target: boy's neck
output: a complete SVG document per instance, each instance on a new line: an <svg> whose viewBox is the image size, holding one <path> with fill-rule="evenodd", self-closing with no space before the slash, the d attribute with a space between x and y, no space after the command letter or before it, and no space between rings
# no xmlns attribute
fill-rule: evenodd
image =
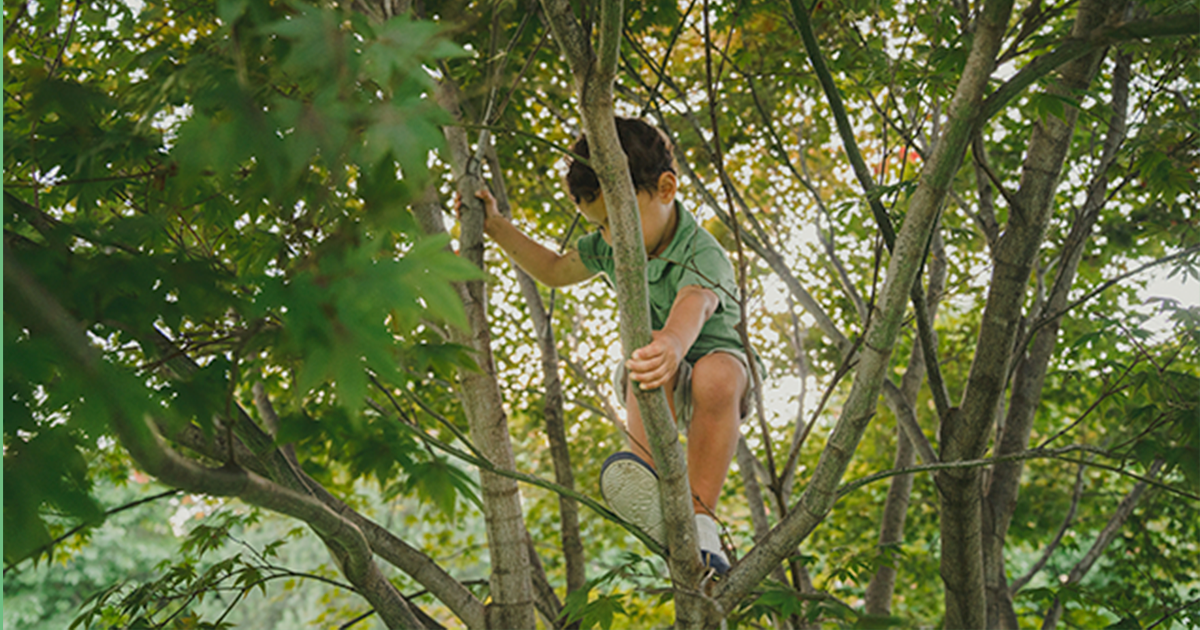
<svg viewBox="0 0 1200 630"><path fill-rule="evenodd" d="M678 208L673 202L670 206L668 220L665 226L662 234L653 248L648 253L648 258L653 258L661 254L668 247L674 236L678 225Z"/></svg>

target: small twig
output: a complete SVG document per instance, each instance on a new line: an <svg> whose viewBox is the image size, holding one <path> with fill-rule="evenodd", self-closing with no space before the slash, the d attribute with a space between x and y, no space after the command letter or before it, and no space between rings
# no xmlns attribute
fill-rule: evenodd
<svg viewBox="0 0 1200 630"><path fill-rule="evenodd" d="M1064 537L1073 521L1082 495L1085 465L1081 464L1078 468L1071 504L1060 528L1053 540L1049 543L1039 558L1029 570L1022 576L1013 581L1009 586L1010 596L1014 595L1030 581L1045 565Z"/></svg>
<svg viewBox="0 0 1200 630"><path fill-rule="evenodd" d="M665 553L665 548L637 526L623 519L594 499L575 490L541 478L535 475L499 467L485 457L477 454L476 447L468 441L464 442L472 452L463 451L427 433L416 426L401 421L397 424L408 431L420 440L425 441L444 452L488 472L542 488L577 501L589 507L598 514L623 526L643 542L652 551L661 555ZM427 413L451 429L457 436L462 434L450 421L410 393L411 399ZM368 397L367 402L382 414L382 407Z"/></svg>
<svg viewBox="0 0 1200 630"><path fill-rule="evenodd" d="M860 336L854 340L853 346L845 353L844 359L824 393L817 407L812 414L808 423L800 437L795 441L794 446L790 451L788 460L785 466L785 470L792 470L796 465L802 447L816 423L817 418L823 410L838 383L846 376L857 363L858 349L864 339Z"/></svg>
<svg viewBox="0 0 1200 630"><path fill-rule="evenodd" d="M1014 195L1010 193L992 169L987 161L986 152L980 134L976 134L973 139L971 154L976 164L1009 205L1012 210L1024 224L1027 220L1027 214L1021 204L1016 199Z"/></svg>
<svg viewBox="0 0 1200 630"><path fill-rule="evenodd" d="M663 60L659 68L655 68L652 62L647 61L656 76L656 83L650 88L648 99L643 106L639 117L645 117L659 94L659 90L663 83L670 56L677 41L697 0L689 0L689 5L674 27L663 55Z"/></svg>
<svg viewBox="0 0 1200 630"><path fill-rule="evenodd" d="M548 39L550 35L550 30L545 30L534 49L529 55L525 63L514 79L504 99L498 107L490 122L496 122L501 118L512 96L515 92L520 82L534 61L537 54Z"/></svg>
<svg viewBox="0 0 1200 630"><path fill-rule="evenodd" d="M1200 496L1171 486L1146 476L1133 473L1119 467L1063 456L1067 453L1082 451L1116 459L1114 455L1100 448L1086 445L1074 445L1050 450L1037 448L1004 456L982 459L923 465L908 468L887 470L867 476L846 484L839 488L836 494L837 500L858 489L873 482L899 475L921 472L954 469L974 468L990 466L998 462L1046 458L1099 468L1138 480L1199 503Z"/></svg>
<svg viewBox="0 0 1200 630"><path fill-rule="evenodd" d="M65 52L74 34L80 12L82 8L83 1L77 0L74 12L66 34L60 46L54 62L48 70L47 75L47 80L52 79L58 70L63 64Z"/></svg>
<svg viewBox="0 0 1200 630"><path fill-rule="evenodd" d="M375 614L376 611L372 608L366 612L353 618L340 626L339 625L339 630L345 630L353 626L359 622L366 619Z"/></svg>
<svg viewBox="0 0 1200 630"><path fill-rule="evenodd" d="M8 564L2 574L7 575L9 571L28 558L35 558L51 549L58 544L83 530L101 524L103 520L93 523L82 523L34 551L24 558ZM173 489L149 496L109 510L105 512L105 518L110 516L156 500L181 493L181 489Z"/></svg>
<svg viewBox="0 0 1200 630"><path fill-rule="evenodd" d="M12 35L18 25L27 12L28 8L28 1L21 3L19 10L13 18L9 25L5 28L3 38L5 42L12 42Z"/></svg>
<svg viewBox="0 0 1200 630"><path fill-rule="evenodd" d="M72 185L136 179L149 178L162 174L165 171L158 169L150 169L150 170L138 173L127 175L118 175L103 177L89 178L70 180L57 180L53 182L52 186L67 186ZM33 188L46 185L35 181L24 182L20 181L5 182L5 187L24 188Z"/></svg>
<svg viewBox="0 0 1200 630"><path fill-rule="evenodd" d="M738 302L740 313L739 335L746 354L749 380L747 386L753 388L756 408L770 480L769 486L778 491L780 487L771 438L762 403L761 376L758 372L756 357L748 337L747 291L747 263L742 241L741 230L730 182L723 178L723 186L728 204L737 257ZM717 110L718 105L712 65L712 39L709 20L709 0L704 0L703 15L705 50L706 86L709 98L709 109L715 165L724 172L724 157Z"/></svg>
<svg viewBox="0 0 1200 630"><path fill-rule="evenodd" d="M1080 423L1107 398L1131 386L1130 385L1118 386L1140 361L1142 357L1140 353L1126 368L1106 392L1105 392L1086 409L1082 415L1066 427L1056 433L1042 442L1037 448L1043 448L1072 429Z"/></svg>
<svg viewBox="0 0 1200 630"><path fill-rule="evenodd" d="M1182 611L1195 606L1200 605L1200 598L1196 598L1177 607L1170 610L1153 623L1145 627L1145 630L1151 630L1160 625L1167 620Z"/></svg>

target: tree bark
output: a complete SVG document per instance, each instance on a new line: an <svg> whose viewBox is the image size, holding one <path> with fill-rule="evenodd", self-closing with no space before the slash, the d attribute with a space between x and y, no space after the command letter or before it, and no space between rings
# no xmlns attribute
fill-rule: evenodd
<svg viewBox="0 0 1200 630"><path fill-rule="evenodd" d="M533 628L536 622L531 566L526 541L527 536L518 486L514 480L481 469L481 488L491 566L491 603L486 606L488 628ZM459 371L459 394L463 402L472 438L484 456L498 468L512 470L516 468L502 397L495 374L487 315L485 285L481 279L456 285L470 327L470 331L451 330L451 340L474 349L480 371ZM450 160L458 183L457 190L464 202L459 251L471 262L483 270L483 208L474 194L483 184L479 174L477 157L471 154L465 130L461 127L445 127L444 131L450 151ZM456 87L447 79L438 84L437 100L457 120L461 120ZM435 227L436 218L421 219L423 226Z"/></svg>
<svg viewBox="0 0 1200 630"><path fill-rule="evenodd" d="M1131 56L1118 57L1113 79L1112 114L1100 161L1089 186L1086 200L1063 246L1053 287L1044 307L1031 315L1030 320L1054 313L1061 313L1065 308L1078 266L1107 195L1107 173L1125 136L1125 124ZM1010 461L997 464L991 474L991 480L983 506L984 512L983 545L988 617L988 628L1016 629L1018 621L1012 607L1011 594L1006 582L1004 540L1017 502L1023 461ZM1027 448L1034 418L1040 399L1049 362L1057 346L1057 336L1062 315L1048 321L1039 329L1028 353L1018 346L1017 363L1008 410L996 453L1002 455L1019 452Z"/></svg>
<svg viewBox="0 0 1200 630"><path fill-rule="evenodd" d="M559 370L557 345L549 314L545 309L535 280L514 264L520 290L529 309L540 353L544 390L544 423L553 462L556 483L571 490L575 487L569 449L565 433L562 383ZM586 580L586 565L578 518L578 504L570 497L559 494L561 540L567 575L567 594L585 586ZM492 176L492 187L501 213L511 218L511 205L494 146L490 142L485 150Z"/></svg>
<svg viewBox="0 0 1200 630"><path fill-rule="evenodd" d="M595 50L574 16L567 0L542 0L553 34L566 56L574 77L584 129L589 142L589 162L601 185L612 230L617 293L623 353L625 357L651 341L647 279L645 270L646 258L637 204L625 154L618 139L614 118L613 83L622 37L622 0L603 0L600 5L599 42ZM668 564L675 589L676 628L699 628L724 615L718 612L714 618L699 590L702 573L685 456L663 390L644 391L633 389L643 419L660 483L668 551Z"/></svg>
<svg viewBox="0 0 1200 630"><path fill-rule="evenodd" d="M880 549L903 542L906 518L913 482L912 473L892 477L882 516L879 538ZM885 616L890 615L897 571L895 565L883 564L875 573L868 584L865 595L865 609L868 614ZM915 406L925 371L925 362L919 339L914 339L913 349L899 388L900 396L910 409ZM944 249L940 233L935 233L930 266L930 280L926 300L931 319L935 316L945 282L946 272ZM894 468L903 469L915 465L916 449L900 421L897 412L897 445ZM924 463L934 463L931 459L925 458Z"/></svg>
<svg viewBox="0 0 1200 630"><path fill-rule="evenodd" d="M1013 346L1019 330L1026 286L1052 210L1053 195L1074 127L1077 109L1065 106L1063 118L1045 117L1034 127L1027 152L1019 190L1013 197L1007 229L996 245L993 274L961 408L942 425L940 445L943 463L977 459L984 454L1008 378ZM946 590L946 628L979 628L987 625L983 556L982 483L979 469L946 470L936 477L940 492L942 547L941 571ZM1064 67L1062 74L1051 93L1064 96L1086 87L1097 69L1098 53L1084 56ZM1110 1L1095 0L1081 3L1074 26L1076 36L1087 33L1108 18Z"/></svg>

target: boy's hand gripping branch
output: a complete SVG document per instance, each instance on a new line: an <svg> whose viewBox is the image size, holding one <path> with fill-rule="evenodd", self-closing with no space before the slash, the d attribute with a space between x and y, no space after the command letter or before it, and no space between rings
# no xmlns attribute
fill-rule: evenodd
<svg viewBox="0 0 1200 630"><path fill-rule="evenodd" d="M679 290L663 329L651 332L652 342L634 351L626 364L630 378L639 383L641 389L648 390L664 386L672 380L688 350L697 339L704 324L713 314L719 304L719 298L712 290L689 284Z"/></svg>

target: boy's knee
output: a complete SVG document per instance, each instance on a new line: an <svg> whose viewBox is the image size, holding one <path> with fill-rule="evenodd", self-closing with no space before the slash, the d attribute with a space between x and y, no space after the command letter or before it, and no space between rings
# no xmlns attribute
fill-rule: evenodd
<svg viewBox="0 0 1200 630"><path fill-rule="evenodd" d="M692 376L692 397L697 405L716 405L721 406L731 403L739 405L748 383L748 378L745 367L740 360L729 354L721 352L715 352L700 359L694 366Z"/></svg>

